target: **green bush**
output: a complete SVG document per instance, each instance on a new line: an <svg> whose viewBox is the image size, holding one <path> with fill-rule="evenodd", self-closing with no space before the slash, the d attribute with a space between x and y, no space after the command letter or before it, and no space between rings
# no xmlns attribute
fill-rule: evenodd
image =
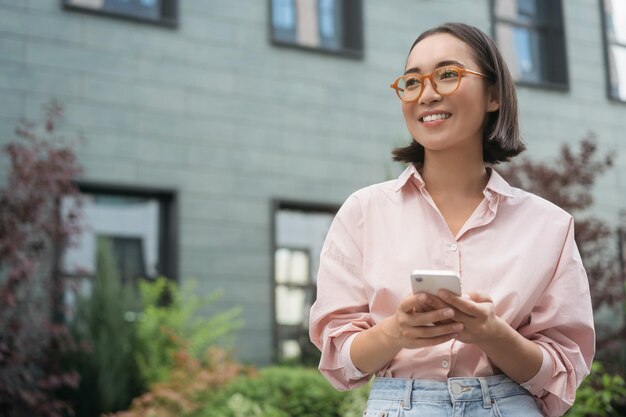
<svg viewBox="0 0 626 417"><path fill-rule="evenodd" d="M145 387L138 377L138 371L133 356L133 352L136 346L136 339L132 322L125 321L125 314L132 309L134 297L131 289L122 285L117 272L110 242L105 238L99 238L97 258L97 270L90 296L78 298L76 315L70 327L75 338L85 348L66 357L66 368L78 371L81 379L78 390L65 393L74 405L76 416L94 416L104 412L114 411L126 408L134 396L140 394Z"/></svg>
<svg viewBox="0 0 626 417"><path fill-rule="evenodd" d="M368 386L349 392L341 392L334 389L316 369L289 367L269 367L261 370L257 376L241 377L237 379L217 393L213 393L208 397L204 407L191 416L196 417L235 417L246 416L269 417L328 417L361 416L365 406L363 399L367 397Z"/></svg>
<svg viewBox="0 0 626 417"><path fill-rule="evenodd" d="M203 362L194 358L185 350L178 351L174 356L174 364L169 373L167 380L151 385L149 391L134 399L128 410L114 414L107 415L107 417L184 417L191 416L207 402L207 398L211 398L214 392L218 392L239 375L250 375L257 372L249 367L243 366L232 360L228 352L216 347L211 347L205 353Z"/></svg>
<svg viewBox="0 0 626 417"><path fill-rule="evenodd" d="M575 405L564 415L568 417L623 417L623 412L626 405L626 385L622 376L616 375L611 375L606 373L602 364L598 362L593 362L591 374L585 379L577 391L577 396ZM620 412L616 407L622 407Z"/></svg>
<svg viewBox="0 0 626 417"><path fill-rule="evenodd" d="M138 345L134 355L142 379L149 385L166 380L173 366L174 354L181 350L186 350L196 359L203 360L207 348L215 344L241 325L240 308L234 308L208 316L198 314L201 310L205 310L221 296L218 291L205 296L196 295L194 280L187 281L180 289L174 282L163 277L151 282L146 281L139 283L142 310L136 323Z"/></svg>
<svg viewBox="0 0 626 417"><path fill-rule="evenodd" d="M205 296L198 296L194 290L194 282L190 281L180 290L176 283L163 277L153 281L140 281L139 286L139 297L141 312L132 320L126 320L127 313L137 310L138 301L136 292L129 286L122 285L116 267L111 242L101 236L98 240L98 254L97 271L90 296L79 298L75 318L70 325L76 340L87 348L65 357L65 368L78 371L81 378L79 390L59 393L74 404L77 417L92 416L126 409L134 398L148 391L153 385L171 378L173 371L180 367L181 358L189 356L187 362L196 361L195 369L211 369L207 360L207 348L216 344L232 331L241 325L238 307L211 315L200 315L199 310L207 308L221 296L217 291Z"/></svg>

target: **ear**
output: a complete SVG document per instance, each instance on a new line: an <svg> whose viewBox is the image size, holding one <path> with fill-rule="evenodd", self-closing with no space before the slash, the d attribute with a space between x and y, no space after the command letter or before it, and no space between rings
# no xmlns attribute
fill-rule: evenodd
<svg viewBox="0 0 626 417"><path fill-rule="evenodd" d="M499 110L500 106L500 104L498 100L490 100L488 103L487 108L487 112L494 112Z"/></svg>
<svg viewBox="0 0 626 417"><path fill-rule="evenodd" d="M487 112L494 112L499 110L500 108L500 101L493 85L488 88L487 95Z"/></svg>

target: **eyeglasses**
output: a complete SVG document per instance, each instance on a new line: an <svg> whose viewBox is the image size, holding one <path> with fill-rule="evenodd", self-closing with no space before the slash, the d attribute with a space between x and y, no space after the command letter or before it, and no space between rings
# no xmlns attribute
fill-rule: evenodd
<svg viewBox="0 0 626 417"><path fill-rule="evenodd" d="M487 78L487 76L479 72L455 66L447 66L436 68L432 73L423 75L414 73L409 73L398 77L390 87L395 90L399 98L405 102L413 102L419 100L424 90L425 80L429 79L435 92L442 96L450 95L456 92L460 85L462 77L466 74L471 74Z"/></svg>

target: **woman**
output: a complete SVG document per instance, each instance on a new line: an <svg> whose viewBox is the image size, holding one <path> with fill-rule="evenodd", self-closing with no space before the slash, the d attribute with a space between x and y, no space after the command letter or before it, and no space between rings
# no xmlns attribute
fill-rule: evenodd
<svg viewBox="0 0 626 417"><path fill-rule="evenodd" d="M364 188L349 197L336 215L322 250L317 282L318 296L310 315L310 337L322 353L319 369L337 389L350 389L363 384L375 375L366 416L560 416L573 404L576 389L591 367L595 339L588 282L574 239L574 224L571 215L539 197L510 186L494 169L485 166L507 160L525 150L519 134L514 84L495 43L477 28L462 24L445 24L420 34L410 50L404 74L392 85L402 101L402 111L413 140L409 146L394 150L394 159L411 163L398 179ZM454 270L461 277L463 297L441 290L436 295L412 294L409 277L413 269Z"/></svg>

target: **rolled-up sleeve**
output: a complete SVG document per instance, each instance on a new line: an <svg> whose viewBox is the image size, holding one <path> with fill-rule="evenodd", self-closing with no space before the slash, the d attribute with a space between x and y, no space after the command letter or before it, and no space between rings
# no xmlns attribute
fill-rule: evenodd
<svg viewBox="0 0 626 417"><path fill-rule="evenodd" d="M321 351L319 369L336 389L347 390L366 383L370 376L362 373L352 363L350 355L350 346L357 333L373 326L368 303L367 292L362 278L363 238L363 217L357 196L351 195L340 209L332 223L321 252L320 264L317 276L317 298L311 309L309 332L311 340Z"/></svg>
<svg viewBox="0 0 626 417"><path fill-rule="evenodd" d="M584 267L574 239L574 226L572 218L569 224L561 254L552 279L533 309L528 323L518 329L519 333L533 341L541 348L543 355L543 363L538 373L530 380L522 384L527 389L538 399L545 415L550 416L560 416L574 404L576 391L583 379L589 374L592 360L595 352L595 335L589 285Z"/></svg>

